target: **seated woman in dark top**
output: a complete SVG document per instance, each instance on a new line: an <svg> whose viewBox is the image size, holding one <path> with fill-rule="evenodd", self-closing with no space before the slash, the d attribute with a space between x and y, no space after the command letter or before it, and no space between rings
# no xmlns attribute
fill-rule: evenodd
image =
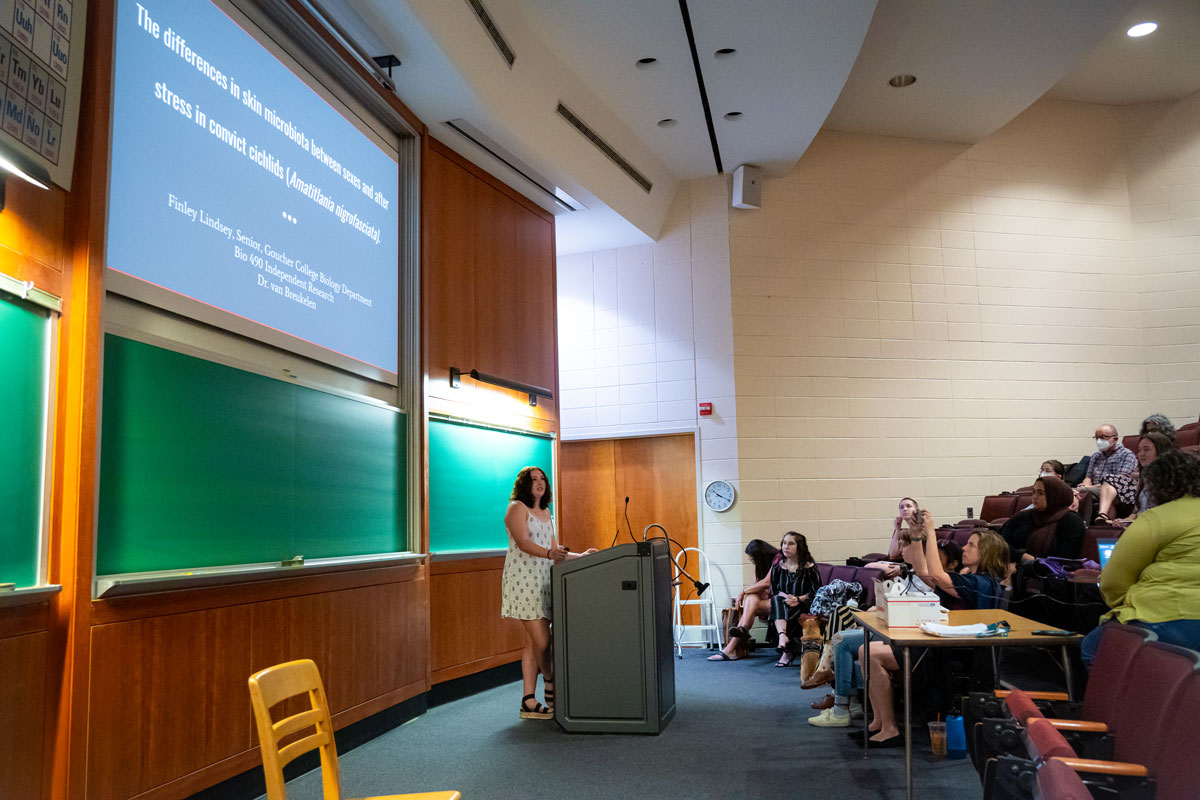
<svg viewBox="0 0 1200 800"><path fill-rule="evenodd" d="M770 600L771 606L768 621L779 632L779 643L776 649L781 655L776 667L786 667L792 663L794 652L792 636L798 632L800 615L808 613L814 595L821 584L820 577L804 536L794 531L790 531L783 536L780 547L780 559L772 568L770 574Z"/></svg>
<svg viewBox="0 0 1200 800"><path fill-rule="evenodd" d="M1086 525L1081 517L1069 509L1075 499L1072 490L1060 479L1054 476L1043 476L1034 481L1032 497L1034 508L1017 513L1002 526L1000 534L1010 547L1010 561L1017 564L1048 556L1075 558L1079 556Z"/></svg>

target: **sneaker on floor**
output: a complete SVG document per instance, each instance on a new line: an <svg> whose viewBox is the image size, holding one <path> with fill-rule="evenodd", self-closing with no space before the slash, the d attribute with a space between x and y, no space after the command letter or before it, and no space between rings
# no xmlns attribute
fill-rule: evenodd
<svg viewBox="0 0 1200 800"><path fill-rule="evenodd" d="M849 707L850 717L857 719L861 719L863 715L864 711L861 703L856 702L852 702Z"/></svg>
<svg viewBox="0 0 1200 800"><path fill-rule="evenodd" d="M835 707L822 711L819 715L808 719L809 724L819 727L848 727L851 723L851 715L844 709L839 708Z"/></svg>

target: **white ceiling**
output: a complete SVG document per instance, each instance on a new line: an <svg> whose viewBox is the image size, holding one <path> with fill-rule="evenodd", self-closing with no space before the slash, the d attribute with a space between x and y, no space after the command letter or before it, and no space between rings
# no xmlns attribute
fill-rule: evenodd
<svg viewBox="0 0 1200 800"><path fill-rule="evenodd" d="M812 0L757 0L753 3L701 0L482 0L517 57L510 70L465 0L309 0L325 9L371 54L395 53L404 63L394 73L398 95L429 127L431 134L556 214L559 253L610 248L657 239L681 181L717 174L717 164L681 6L687 9L723 172L746 162L777 176L790 170L821 128L970 143L988 136L1042 96L1121 105L1180 98L1200 88L1200 0L881 0ZM464 118L515 157L586 206L585 211L564 211L522 177L442 123ZM561 101L654 184L647 193L554 111ZM1130 24L1148 19L1160 22L1159 31L1138 41L1124 35ZM904 90L889 87L886 80L904 72L918 79ZM731 56L716 55L721 47L737 50ZM636 64L642 58L658 59L648 67Z"/></svg>

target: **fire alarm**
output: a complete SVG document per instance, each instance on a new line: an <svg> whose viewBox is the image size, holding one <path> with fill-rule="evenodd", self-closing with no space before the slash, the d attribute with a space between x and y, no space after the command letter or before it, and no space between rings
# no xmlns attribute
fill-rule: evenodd
<svg viewBox="0 0 1200 800"><path fill-rule="evenodd" d="M712 404L711 402L700 402L699 405L699 416L708 416L712 415L713 411Z"/></svg>

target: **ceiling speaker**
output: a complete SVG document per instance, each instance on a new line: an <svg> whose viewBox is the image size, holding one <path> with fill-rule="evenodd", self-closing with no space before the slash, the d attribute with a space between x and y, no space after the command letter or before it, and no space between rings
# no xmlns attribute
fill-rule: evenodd
<svg viewBox="0 0 1200 800"><path fill-rule="evenodd" d="M759 168L748 165L741 165L735 169L733 176L732 207L746 209L759 209L761 205L761 174Z"/></svg>

